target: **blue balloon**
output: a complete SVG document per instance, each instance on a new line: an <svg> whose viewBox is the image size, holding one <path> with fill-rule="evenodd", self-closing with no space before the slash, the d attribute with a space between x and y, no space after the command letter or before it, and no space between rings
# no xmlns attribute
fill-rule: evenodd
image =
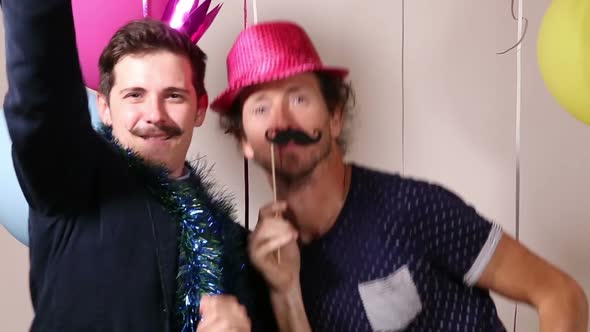
<svg viewBox="0 0 590 332"><path fill-rule="evenodd" d="M13 166L11 154L11 142L6 125L4 115L0 113L0 215L0 224L4 226L16 239L25 245L28 245L28 205L20 188ZM91 117L92 123L95 128L100 124L96 101L96 95L92 92L88 91L88 106Z"/></svg>
<svg viewBox="0 0 590 332"><path fill-rule="evenodd" d="M94 128L98 128L102 123L99 116L97 106L97 98L95 93L87 90L88 102L88 106L91 118L92 124Z"/></svg>

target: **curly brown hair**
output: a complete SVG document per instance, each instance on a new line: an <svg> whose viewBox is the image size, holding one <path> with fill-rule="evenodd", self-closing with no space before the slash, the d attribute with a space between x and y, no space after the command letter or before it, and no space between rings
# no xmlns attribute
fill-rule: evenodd
<svg viewBox="0 0 590 332"><path fill-rule="evenodd" d="M99 60L100 80L99 91L108 97L115 82L114 69L115 65L126 55L135 54L143 54L160 51L168 51L178 55L185 56L189 59L193 72L193 82L197 95L201 96L207 94L204 84L204 79L206 67L206 55L199 47L192 43L188 35L172 28L161 21L147 19L134 20L120 28L113 36L101 55Z"/></svg>

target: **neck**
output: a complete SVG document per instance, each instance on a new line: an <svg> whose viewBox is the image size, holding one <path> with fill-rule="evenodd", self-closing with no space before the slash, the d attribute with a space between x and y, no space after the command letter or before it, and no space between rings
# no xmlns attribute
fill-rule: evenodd
<svg viewBox="0 0 590 332"><path fill-rule="evenodd" d="M180 167L179 167L172 171L170 171L169 176L172 179L178 179L186 175L186 170L183 163L183 165Z"/></svg>
<svg viewBox="0 0 590 332"><path fill-rule="evenodd" d="M324 235L332 228L344 204L349 187L351 168L344 163L343 154L340 148L335 147L327 158L318 164L311 174L300 181L287 183L277 178L277 194L278 198L287 202L291 215L287 217L294 222L299 231L300 240L307 243Z"/></svg>

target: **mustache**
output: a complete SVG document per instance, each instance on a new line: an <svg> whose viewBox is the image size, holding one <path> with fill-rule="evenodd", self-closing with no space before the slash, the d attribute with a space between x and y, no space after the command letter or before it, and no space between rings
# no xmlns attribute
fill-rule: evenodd
<svg viewBox="0 0 590 332"><path fill-rule="evenodd" d="M319 142L322 137L322 132L318 129L313 130L312 134L308 134L302 130L292 129L287 129L285 130L266 130L265 136L268 141L278 145L284 145L292 141L296 144L301 145L310 145Z"/></svg>
<svg viewBox="0 0 590 332"><path fill-rule="evenodd" d="M174 137L183 135L183 130L176 126L163 124L153 125L155 126L135 128L130 131L133 135L142 137L159 136L163 136Z"/></svg>

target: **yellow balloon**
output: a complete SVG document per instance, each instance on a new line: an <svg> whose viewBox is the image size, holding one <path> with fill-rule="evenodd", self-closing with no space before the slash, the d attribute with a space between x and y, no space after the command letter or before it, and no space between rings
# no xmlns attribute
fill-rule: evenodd
<svg viewBox="0 0 590 332"><path fill-rule="evenodd" d="M538 60L543 80L551 93L563 108L579 120L590 125L590 0L554 0L547 11L540 28L537 46Z"/></svg>

